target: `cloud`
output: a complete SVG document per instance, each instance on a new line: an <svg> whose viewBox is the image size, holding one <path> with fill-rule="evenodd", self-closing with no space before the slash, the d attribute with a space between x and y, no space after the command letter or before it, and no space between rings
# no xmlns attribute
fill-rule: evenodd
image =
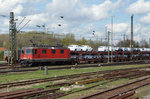
<svg viewBox="0 0 150 99"><path fill-rule="evenodd" d="M36 13L40 11L37 9L37 5L41 3L40 2L44 3L47 1L45 0L0 0L0 15L5 15L9 16L9 12L13 12L12 11L16 14L19 15L25 15L34 14L38 14Z"/></svg>
<svg viewBox="0 0 150 99"><path fill-rule="evenodd" d="M53 31L55 33L75 33L75 36L80 37L90 38L94 38L93 34L92 36L92 31L95 30L95 35L103 38L105 35L105 24L107 24L108 20L107 18L114 14L118 14L117 9L119 11L119 15L123 13L124 13L121 8L125 7L123 0L116 0L114 1L110 0L106 0L102 1L104 2L87 5L80 0L51 0L53 1L45 0L0 0L0 15L8 15L10 11L14 11L15 13L15 18L19 19L19 21L17 21L17 24L20 23L23 18L23 15L27 17L20 27L25 24L28 20L32 20L31 21L23 30L42 30L42 28L38 29L35 25L41 25L46 24L46 28L49 28L49 31ZM150 24L150 7L146 5L150 5L150 1L138 0L130 5L129 5L129 6L126 10L127 13L141 14L145 13L143 14L149 13L145 16L139 19L139 23L135 23L134 26L134 34L137 39L139 39L139 35L146 36L143 33L150 31L150 29L149 28L144 26L143 23L146 24ZM131 30L130 27L130 23L126 22L121 22L118 18L118 23L114 23L114 37L125 33L129 35ZM0 31L8 30L9 22L10 21L5 19L1 20L0 18L0 23L1 21L3 25L4 26L0 25L1 27ZM104 25L101 29L99 25ZM64 16L64 18L60 18L60 16ZM110 31L110 24L108 24L109 28ZM62 24L59 27L58 24ZM129 4L129 0L125 0L128 1ZM121 39L119 38L115 37L118 39ZM142 37L145 38L147 37Z"/></svg>
<svg viewBox="0 0 150 99"><path fill-rule="evenodd" d="M35 27L37 25L42 25L46 23L48 23L49 20L47 14L45 13L39 13L41 14L37 14L26 16L28 18L25 20L31 20L31 22L29 24L30 27Z"/></svg>
<svg viewBox="0 0 150 99"><path fill-rule="evenodd" d="M120 33L118 34L122 33L126 33L130 27L128 26L130 26L129 23L114 23L113 26L113 32L116 33ZM111 31L111 24L106 25L108 26L108 30Z"/></svg>
<svg viewBox="0 0 150 99"><path fill-rule="evenodd" d="M122 4L122 0L118 0L115 2L113 2L109 0L105 0L104 2L97 4L95 4L88 6L83 3L79 0L52 0L52 2L48 3L46 6L46 12L50 21L46 21L50 23L47 24L50 29L50 30L54 30L55 32L72 33L76 33L75 35L83 35L86 36L84 37L91 36L91 34L95 26L92 24L95 22L105 19L110 16L111 12L116 9L120 8ZM97 35L104 36L104 35L103 31L97 30L96 30L95 34ZM63 25L60 27L58 27L58 23L60 23ZM62 18L61 20L60 16L64 16L63 20ZM88 34L89 32L90 34Z"/></svg>
<svg viewBox="0 0 150 99"><path fill-rule="evenodd" d="M23 10L23 6L21 5L17 5L13 10L14 13L17 14L21 14L21 13Z"/></svg>
<svg viewBox="0 0 150 99"><path fill-rule="evenodd" d="M9 12L11 12L11 11L16 11L16 13L20 13L20 12L23 9L22 6L18 4L22 4L25 3L27 0L0 0L0 7L1 9L0 9L0 14L3 14L3 15L8 15ZM19 11L19 10L21 10Z"/></svg>
<svg viewBox="0 0 150 99"><path fill-rule="evenodd" d="M137 1L133 3L130 5L129 6L126 10L127 13L132 14L144 14L150 12L150 1L138 0Z"/></svg>
<svg viewBox="0 0 150 99"><path fill-rule="evenodd" d="M146 24L150 24L150 13L148 13L148 15L143 17L139 19L140 22Z"/></svg>
<svg viewBox="0 0 150 99"><path fill-rule="evenodd" d="M114 32L119 33L127 32L127 31L129 27L129 23L117 23L119 24L114 24Z"/></svg>
<svg viewBox="0 0 150 99"><path fill-rule="evenodd" d="M114 40L116 40L116 42L117 42L122 39L123 34L127 35L130 40L131 30L131 24L129 23L114 23L113 26L113 32ZM135 25L134 23L133 30L134 39L135 41L139 41L143 39L149 40L148 39L150 36L150 31L149 33L150 29L150 28L145 26L146 25L144 25L140 23L136 23ZM108 27L108 31L111 31L111 24L107 24Z"/></svg>
<svg viewBox="0 0 150 99"><path fill-rule="evenodd" d="M109 0L107 0L104 2L100 4L95 4L91 6L88 7L78 0L63 0L63 2L62 1L60 0L53 0L52 3L47 4L47 12L54 15L53 16L53 17L57 17L63 15L65 17L64 20L69 21L73 21L84 22L86 23L103 19L108 17L110 12L114 9L120 6L122 0L118 0L117 2L113 3ZM62 2L63 4L62 6Z"/></svg>
<svg viewBox="0 0 150 99"><path fill-rule="evenodd" d="M14 11L16 16L14 17L18 17L23 18L24 14L28 19L28 20L30 19L31 21L29 25L29 26L33 27L38 24L38 25L42 24L46 24L48 26L54 26L53 24L55 24L55 29L56 28L58 28L57 25L56 24L61 23L62 25L62 27L58 27L60 28L64 28L65 31L70 31L74 30L78 28L82 28L83 23L85 25L107 18L112 10L115 9L121 5L121 0L115 1L117 2L112 2L109 0L104 1L103 3L91 5L92 6L87 6L79 0L52 0L52 2L51 2L44 0L44 2L50 2L45 6L47 7L44 7L42 12L38 11L37 5L33 3L38 3L42 1L43 0L36 0L33 2L33 0L30 1L26 0L0 0L0 14L6 15L10 14L7 12ZM62 14L64 17L62 20L60 17ZM33 7L29 7L32 5L33 4ZM64 30L63 29L59 29L62 30ZM48 27L50 28L52 27ZM25 13L22 13L23 12Z"/></svg>

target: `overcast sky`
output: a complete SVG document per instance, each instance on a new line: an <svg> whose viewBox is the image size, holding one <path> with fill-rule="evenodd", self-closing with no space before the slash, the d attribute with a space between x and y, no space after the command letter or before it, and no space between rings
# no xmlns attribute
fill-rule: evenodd
<svg viewBox="0 0 150 99"><path fill-rule="evenodd" d="M148 40L150 37L150 0L0 0L0 15L6 15L7 17L3 18L5 17L0 16L0 33L8 33L9 19L9 14L12 10L15 14L15 18L19 19L18 20L17 23L18 25L23 18L23 17L27 17L26 18L24 22L20 27L24 25L28 20L32 20L31 21L22 31L30 31L34 30L41 31L44 29L36 27L36 25L41 25L45 24L48 31L53 31L55 34L56 32L63 33L71 33L75 34L76 37L84 37L90 39L91 37L91 39L95 38L92 34L93 30L95 31L95 35L99 38L104 38L105 36L105 26L107 26L109 31L111 20L111 16L115 16L113 17L114 29L113 27L114 33L114 40L116 41L122 39L123 39L123 34L127 34L129 39L130 35L130 20L132 14L134 14L134 40L140 41L138 40L144 39ZM64 19L60 18L60 16L64 16ZM58 24L62 24L62 27L58 26Z"/></svg>

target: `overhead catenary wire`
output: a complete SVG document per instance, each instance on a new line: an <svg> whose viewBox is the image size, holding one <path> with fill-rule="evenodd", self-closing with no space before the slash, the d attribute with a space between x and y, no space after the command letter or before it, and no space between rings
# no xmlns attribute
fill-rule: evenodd
<svg viewBox="0 0 150 99"><path fill-rule="evenodd" d="M21 22L20 22L16 28L18 28L22 23L25 19L27 17L24 17Z"/></svg>
<svg viewBox="0 0 150 99"><path fill-rule="evenodd" d="M31 20L30 21L29 19L27 23L23 25L24 26L20 28L17 32L21 32L19 31L26 26Z"/></svg>

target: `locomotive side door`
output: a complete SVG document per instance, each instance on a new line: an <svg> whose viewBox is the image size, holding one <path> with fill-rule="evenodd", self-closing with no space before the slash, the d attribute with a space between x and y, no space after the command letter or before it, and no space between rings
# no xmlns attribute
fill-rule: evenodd
<svg viewBox="0 0 150 99"><path fill-rule="evenodd" d="M55 56L56 50L54 49L51 50L51 56L52 54L51 58L55 58Z"/></svg>
<svg viewBox="0 0 150 99"><path fill-rule="evenodd" d="M37 49L34 49L33 53L34 51L33 56L34 60L35 59L39 58L38 51Z"/></svg>

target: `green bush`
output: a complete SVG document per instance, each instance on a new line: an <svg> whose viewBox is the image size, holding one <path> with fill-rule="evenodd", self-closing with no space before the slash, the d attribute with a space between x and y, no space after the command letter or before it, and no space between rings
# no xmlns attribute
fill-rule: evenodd
<svg viewBox="0 0 150 99"><path fill-rule="evenodd" d="M4 58L4 51L0 51L0 60L3 60Z"/></svg>

